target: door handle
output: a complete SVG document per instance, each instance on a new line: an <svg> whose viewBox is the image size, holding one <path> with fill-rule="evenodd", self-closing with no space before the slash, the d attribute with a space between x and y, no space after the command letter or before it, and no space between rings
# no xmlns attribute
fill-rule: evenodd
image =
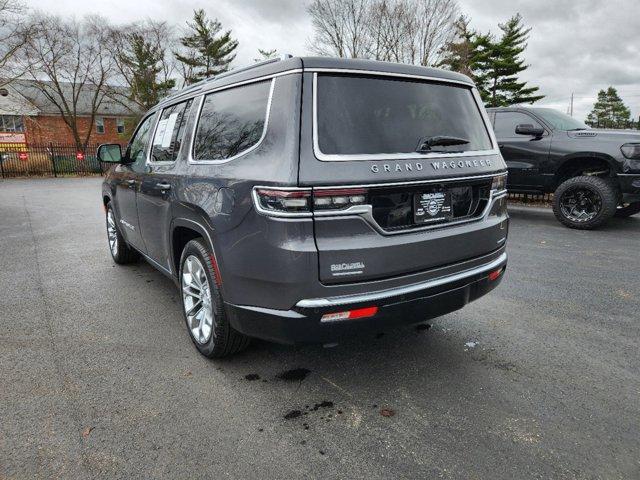
<svg viewBox="0 0 640 480"><path fill-rule="evenodd" d="M500 148L503 148L504 146L504 144L498 144L499 149Z"/></svg>
<svg viewBox="0 0 640 480"><path fill-rule="evenodd" d="M171 185L170 184L165 182L160 182L162 183L156 183L156 187L161 190L167 190L171 189Z"/></svg>

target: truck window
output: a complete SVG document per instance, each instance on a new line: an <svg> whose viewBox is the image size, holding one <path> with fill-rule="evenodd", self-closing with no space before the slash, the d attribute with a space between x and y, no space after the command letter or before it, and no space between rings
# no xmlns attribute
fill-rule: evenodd
<svg viewBox="0 0 640 480"><path fill-rule="evenodd" d="M181 144L184 136L186 120L193 100L189 100L166 108L163 110L155 130L151 153L151 160L155 162L171 162L176 160L179 153Z"/></svg>
<svg viewBox="0 0 640 480"><path fill-rule="evenodd" d="M453 136L466 139L470 143L448 147L438 147L438 150L463 151L491 150L492 145L480 112L469 87L425 81L368 76L326 74L317 74L317 140L320 153L332 155L362 155L375 154L414 153L421 139L432 136Z"/></svg>
<svg viewBox="0 0 640 480"><path fill-rule="evenodd" d="M496 117L494 130L497 138L522 138L522 136L515 133L516 126L520 124L530 124L536 127L542 127L542 125L529 115L519 112L496 112Z"/></svg>
<svg viewBox="0 0 640 480"><path fill-rule="evenodd" d="M195 160L223 160L238 156L258 144L262 136L268 114L267 110L270 90L272 81L264 81L258 83L237 87L206 95L198 123L195 139L193 156Z"/></svg>

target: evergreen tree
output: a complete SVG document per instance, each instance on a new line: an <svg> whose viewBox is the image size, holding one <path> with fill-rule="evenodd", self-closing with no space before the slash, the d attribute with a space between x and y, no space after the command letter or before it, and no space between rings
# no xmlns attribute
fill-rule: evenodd
<svg viewBox="0 0 640 480"><path fill-rule="evenodd" d="M479 79L481 86L480 90L487 106L494 107L525 103L533 103L545 96L535 94L540 88L527 86L526 82L518 81L518 75L528 68L521 56L526 49L528 36L531 29L523 27L521 15L517 14L499 27L502 32L501 39L495 43L488 35L479 45L490 56L480 66Z"/></svg>
<svg viewBox="0 0 640 480"><path fill-rule="evenodd" d="M158 77L163 69L162 63L166 52L159 46L148 40L140 33L132 33L125 36L126 47L117 53L118 64L127 76L130 89L130 99L141 106L141 110L146 111L154 105L175 86L175 79L167 79L163 81L158 81Z"/></svg>
<svg viewBox="0 0 640 480"><path fill-rule="evenodd" d="M268 60L276 57L277 55L277 50L275 49L269 50L265 50L258 48L258 52L259 56L258 58L254 58L254 62L260 62Z"/></svg>
<svg viewBox="0 0 640 480"><path fill-rule="evenodd" d="M477 43L478 37L478 33L470 29L470 19L462 14L454 24L454 38L445 44L442 50L442 59L437 66L461 73L474 79L474 72L477 68L478 56L478 47Z"/></svg>
<svg viewBox="0 0 640 480"><path fill-rule="evenodd" d="M600 90L592 111L589 114L585 123L592 127L617 129L626 128L632 128L633 124L629 108L625 106L617 91L614 87L610 86L607 90Z"/></svg>
<svg viewBox="0 0 640 480"><path fill-rule="evenodd" d="M179 39L185 50L183 53L175 53L176 59L183 64L186 84L191 84L201 80L227 71L235 56L234 51L238 47L238 42L231 38L231 30L221 33L222 25L217 19L211 20L207 18L203 9L194 11L193 22L186 22L192 32Z"/></svg>

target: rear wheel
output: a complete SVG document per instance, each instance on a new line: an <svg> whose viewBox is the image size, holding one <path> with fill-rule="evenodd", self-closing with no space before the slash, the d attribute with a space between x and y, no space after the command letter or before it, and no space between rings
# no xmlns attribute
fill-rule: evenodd
<svg viewBox="0 0 640 480"><path fill-rule="evenodd" d="M554 195L553 210L556 217L561 223L570 228L579 229L594 229L615 215L618 202L617 192L613 185L605 179L593 176L580 176L571 178L560 185Z"/></svg>
<svg viewBox="0 0 640 480"><path fill-rule="evenodd" d="M616 211L615 216L619 218L626 218L634 215L640 212L640 202L632 202L634 203L624 204L618 206Z"/></svg>
<svg viewBox="0 0 640 480"><path fill-rule="evenodd" d="M107 235L109 247L113 260L118 264L126 264L135 262L139 259L140 255L138 252L129 246L118 228L113 209L110 203L106 206L106 221Z"/></svg>
<svg viewBox="0 0 640 480"><path fill-rule="evenodd" d="M248 346L250 339L232 328L225 312L222 295L216 281L216 272L213 266L211 254L202 239L194 239L187 243L182 254L180 264L180 285L182 292L183 313L190 337L201 354L211 358L215 357L220 358L239 352Z"/></svg>

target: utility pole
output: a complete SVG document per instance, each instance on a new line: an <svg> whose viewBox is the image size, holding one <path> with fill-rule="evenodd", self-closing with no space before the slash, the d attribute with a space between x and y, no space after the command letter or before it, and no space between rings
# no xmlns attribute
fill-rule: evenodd
<svg viewBox="0 0 640 480"><path fill-rule="evenodd" d="M574 92L571 93L570 108L570 116L573 117L573 113L574 99Z"/></svg>

